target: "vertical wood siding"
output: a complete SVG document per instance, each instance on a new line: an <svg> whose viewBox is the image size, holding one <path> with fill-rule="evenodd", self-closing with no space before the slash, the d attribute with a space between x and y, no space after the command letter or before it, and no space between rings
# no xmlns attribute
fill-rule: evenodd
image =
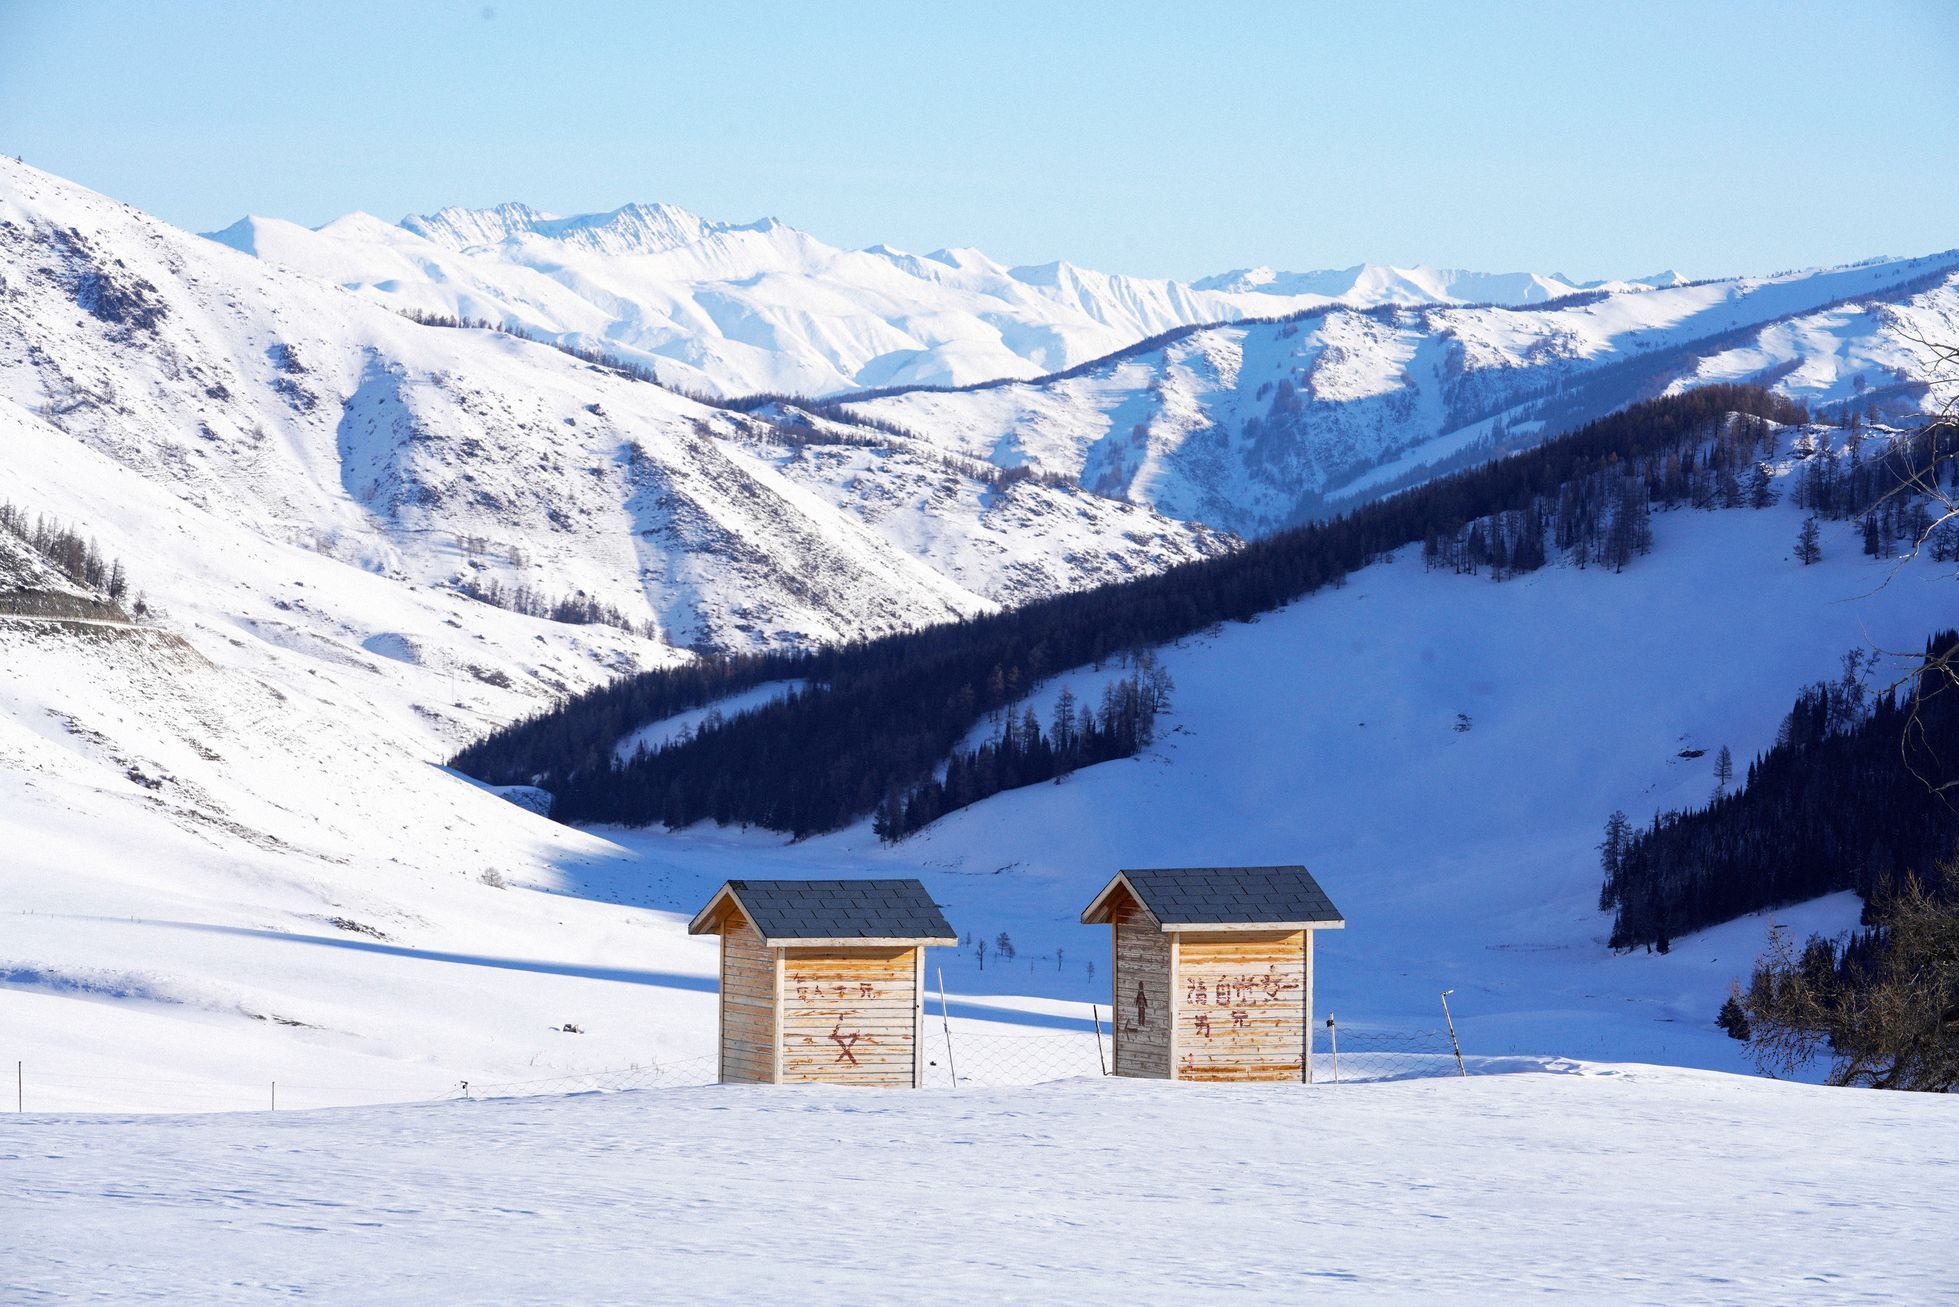
<svg viewBox="0 0 1959 1307"><path fill-rule="evenodd" d="M790 948L785 951L782 1020L782 1080L905 1087L913 1084L919 965L916 948Z"/></svg>
<svg viewBox="0 0 1959 1307"><path fill-rule="evenodd" d="M1306 956L1308 932L1181 932L1175 989L1177 1078L1187 1080L1302 1080L1310 995Z"/></svg>
<svg viewBox="0 0 1959 1307"><path fill-rule="evenodd" d="M731 910L721 935L721 1078L724 1083L769 1083L776 1079L776 959L755 928L737 910Z"/></svg>
<svg viewBox="0 0 1959 1307"><path fill-rule="evenodd" d="M1133 900L1125 902L1113 915L1113 1012L1114 1072L1120 1076L1167 1078L1170 1072L1171 968L1171 940Z"/></svg>

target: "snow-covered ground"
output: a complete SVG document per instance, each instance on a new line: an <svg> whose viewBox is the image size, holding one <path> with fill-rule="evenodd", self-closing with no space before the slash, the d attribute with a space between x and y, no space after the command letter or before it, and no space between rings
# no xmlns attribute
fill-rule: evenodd
<svg viewBox="0 0 1959 1307"><path fill-rule="evenodd" d="M890 1092L730 1087L303 1112L153 1118L0 1116L0 1257L9 1301L258 1301L272 1296L341 1302L688 1303L792 1299L808 1303L1293 1301L1325 1293L1365 1301L1514 1301L1528 1294L1643 1303L1942 1302L1951 1299L1950 1232L1959 1216L1959 1102L1949 1097L1830 1090L1677 1069L1552 1062L1533 1072L1381 1085L1222 1087L1090 1079L1008 1090Z"/></svg>

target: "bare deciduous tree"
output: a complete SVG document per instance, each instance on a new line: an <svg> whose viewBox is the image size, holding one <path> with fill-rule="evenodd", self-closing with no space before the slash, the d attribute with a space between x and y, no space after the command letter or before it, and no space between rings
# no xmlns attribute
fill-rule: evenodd
<svg viewBox="0 0 1959 1307"><path fill-rule="evenodd" d="M1959 1087L1959 903L1933 896L1914 878L1879 907L1879 946L1856 954L1814 937L1799 950L1785 927L1776 927L1745 991L1738 984L1723 1011L1723 1025L1747 1041L1759 1067L1769 1073L1790 1074L1827 1054L1831 1060L1828 1082L1837 1085L1942 1092ZM1942 869L1948 879L1959 875L1959 858Z"/></svg>

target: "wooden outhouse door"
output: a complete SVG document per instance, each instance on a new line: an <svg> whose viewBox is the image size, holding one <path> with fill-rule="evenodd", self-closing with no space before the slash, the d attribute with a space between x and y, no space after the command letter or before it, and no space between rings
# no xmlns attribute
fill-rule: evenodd
<svg viewBox="0 0 1959 1307"><path fill-rule="evenodd" d="M919 948L791 948L784 949L782 1008L782 1080L867 1085L912 1086L919 1082L923 950Z"/></svg>
<svg viewBox="0 0 1959 1307"><path fill-rule="evenodd" d="M1298 1081L1308 1078L1311 1001L1311 930L1267 931L1234 930L1214 933L1178 932L1175 963L1177 1009L1173 1035L1177 1079L1192 1080Z"/></svg>

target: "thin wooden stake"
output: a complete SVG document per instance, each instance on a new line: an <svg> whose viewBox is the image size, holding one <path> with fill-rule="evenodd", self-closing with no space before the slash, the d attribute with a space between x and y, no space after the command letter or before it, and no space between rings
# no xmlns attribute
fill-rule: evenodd
<svg viewBox="0 0 1959 1307"><path fill-rule="evenodd" d="M1466 1071L1447 1001L1447 996L1453 992L1453 988L1442 992L1441 999L1445 1012L1445 1021L1447 1022L1455 1057L1458 1064L1459 1076L1466 1077Z"/></svg>
<svg viewBox="0 0 1959 1307"><path fill-rule="evenodd" d="M1106 1055L1102 1039L1102 1029L1099 1017L1099 1005L1092 1004L1091 1009L1094 1022L1098 1053L1098 1060L1101 1066L1101 1074L1105 1077L1109 1074Z"/></svg>
<svg viewBox="0 0 1959 1307"><path fill-rule="evenodd" d="M942 1015L942 1024L946 1041L948 1066L953 1088L957 1088L956 1064L953 1055L946 998L943 982L943 972L942 967L935 968L937 976Z"/></svg>

